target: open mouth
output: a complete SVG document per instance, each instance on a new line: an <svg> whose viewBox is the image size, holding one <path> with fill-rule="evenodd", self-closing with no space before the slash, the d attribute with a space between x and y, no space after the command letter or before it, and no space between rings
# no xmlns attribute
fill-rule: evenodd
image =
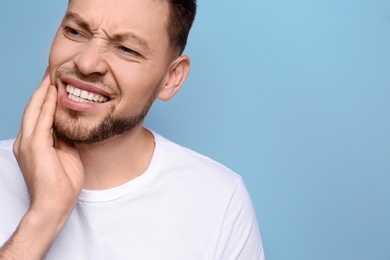
<svg viewBox="0 0 390 260"><path fill-rule="evenodd" d="M110 100L109 99L109 98L99 94L94 93L79 89L73 86L68 84L66 87L66 90L68 94L68 98L71 100L78 102L91 102L104 103Z"/></svg>

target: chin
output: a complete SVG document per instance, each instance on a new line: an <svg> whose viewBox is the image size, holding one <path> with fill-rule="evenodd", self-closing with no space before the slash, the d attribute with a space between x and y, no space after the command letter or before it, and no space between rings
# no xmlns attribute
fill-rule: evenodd
<svg viewBox="0 0 390 260"><path fill-rule="evenodd" d="M130 131L142 123L148 111L145 111L132 117L122 118L116 118L112 115L108 115L97 123L92 126L92 127L83 122L76 111L73 111L65 117L56 116L55 122L53 125L53 131L58 139L70 144L89 144L102 142L116 136L122 135Z"/></svg>

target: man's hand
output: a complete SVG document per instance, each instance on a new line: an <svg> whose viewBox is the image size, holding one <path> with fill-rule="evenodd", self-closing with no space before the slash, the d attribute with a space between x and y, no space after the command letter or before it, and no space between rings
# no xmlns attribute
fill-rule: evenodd
<svg viewBox="0 0 390 260"><path fill-rule="evenodd" d="M61 215L70 213L78 197L83 184L83 168L77 150L64 142L58 141L55 148L52 132L52 128L57 100L57 92L54 86L50 85L50 80L47 74L41 84L32 97L25 110L23 119L21 129L14 145L14 153L21 169L28 187L31 199L31 210L38 211L47 211Z"/></svg>
<svg viewBox="0 0 390 260"><path fill-rule="evenodd" d="M84 180L83 167L77 151L72 146L61 141L55 143L52 132L52 128L57 101L57 89L50 84L49 75L45 75L44 79L33 95L25 110L20 131L14 145L14 151L15 155L28 187L31 201L30 208L20 223L17 230L3 248L0 249L0 259L23 259L28 256L28 259L41 259L65 224L73 209L83 185Z"/></svg>

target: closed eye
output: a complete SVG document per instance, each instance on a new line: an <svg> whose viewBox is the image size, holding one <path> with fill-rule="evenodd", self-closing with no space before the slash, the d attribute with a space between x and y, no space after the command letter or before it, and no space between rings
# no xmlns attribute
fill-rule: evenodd
<svg viewBox="0 0 390 260"><path fill-rule="evenodd" d="M75 38L83 37L83 34L77 30L71 27L67 26L65 28L64 26L64 31L67 36Z"/></svg>
<svg viewBox="0 0 390 260"><path fill-rule="evenodd" d="M124 46L121 45L117 47L119 50L127 55L136 56L138 56L136 57L142 56L137 52Z"/></svg>

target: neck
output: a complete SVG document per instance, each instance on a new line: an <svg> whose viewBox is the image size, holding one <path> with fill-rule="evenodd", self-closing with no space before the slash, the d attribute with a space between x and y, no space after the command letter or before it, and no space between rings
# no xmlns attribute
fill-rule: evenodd
<svg viewBox="0 0 390 260"><path fill-rule="evenodd" d="M84 167L85 181L84 188L92 190L109 189L125 183L143 174L149 166L154 150L154 136L140 125L125 134L113 137L107 140L93 144L79 144L75 146L79 152L82 163Z"/></svg>

